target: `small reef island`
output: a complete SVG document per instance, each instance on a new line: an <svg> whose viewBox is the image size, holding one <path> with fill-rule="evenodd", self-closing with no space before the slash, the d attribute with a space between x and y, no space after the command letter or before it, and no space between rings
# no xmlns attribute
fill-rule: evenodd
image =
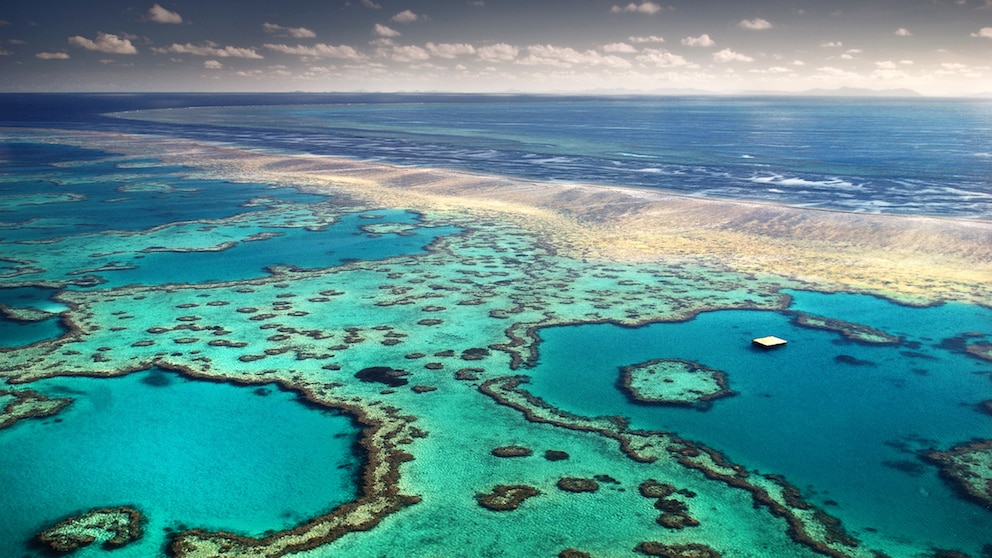
<svg viewBox="0 0 992 558"><path fill-rule="evenodd" d="M3 224L2 287L36 297L36 302L4 301L2 310L37 337L1 350L0 438L11 455L19 443L97 416L115 401L101 383L146 374L119 397L182 386L218 385L342 418L353 430L299 437L297 444L314 449L340 439L344 455L313 466L352 487L341 502L299 510L295 503L320 483L287 464L267 501L276 519L239 518L240 487L218 488L217 520L190 519L142 498L142 488L118 501L63 505L74 487L27 509L23 523L8 528L4 550L26 554L39 543L59 552L117 546L114 556L231 557L266 556L607 556L844 558L990 556L990 443L893 430L884 443L840 456L821 453L820 432L851 433L844 409L867 413L881 406L857 390L906 390L906 414L953 365L977 400L954 399L946 408L989 424L978 403L989 398L992 330L962 329L953 312L984 320L992 300L992 223L842 212L687 197L642 189L535 181L303 154L281 155L168 138L107 133L5 129L6 142L88 154L25 166L30 179L58 185L54 193L4 197L11 212L47 208L54 213ZM251 193L200 216L154 214L147 226L66 232L76 218L54 211L76 204L123 207L139 197L176 201L222 188ZM831 476L841 462L912 483L904 513L865 508ZM144 478L140 467L120 473L113 483L179 483L203 474L206 458L171 478ZM548 389L538 376L580 349L617 359L564 365ZM241 441L233 450L261 471L278 456ZM231 429L209 438L218 451L255 425L237 422L240 412L230 411ZM567 339L592 327L608 328L614 339L593 347ZM774 351L753 350L750 339L780 331L790 346ZM752 462L747 450L760 429L777 460ZM83 464L44 447L34 454L72 472ZM30 469L9 469L4 481L34 488ZM899 319L856 317L858 304L897 313ZM596 377L606 383L581 400L562 399ZM916 519L927 514L941 526L916 537ZM192 437L177 433L172 454L189 451ZM912 313L943 313L918 331ZM781 432L750 425L758 419L789 423ZM705 435L716 421L729 433L713 443ZM707 339L681 330L706 319ZM97 197L98 182L114 184L112 193ZM797 467L796 477L767 467ZM87 202L70 195L87 189Z"/></svg>
<svg viewBox="0 0 992 558"><path fill-rule="evenodd" d="M734 395L733 391L729 389L725 373L696 363L677 359L658 359L621 368L620 385L632 400L641 403L692 406L703 408L707 403L717 398Z"/></svg>

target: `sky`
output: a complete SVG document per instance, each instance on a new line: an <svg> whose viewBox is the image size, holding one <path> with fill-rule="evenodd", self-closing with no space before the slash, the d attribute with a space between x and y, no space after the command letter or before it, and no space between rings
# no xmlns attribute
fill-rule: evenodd
<svg viewBox="0 0 992 558"><path fill-rule="evenodd" d="M196 92L201 91L437 91L460 92L656 92L695 89L724 93L760 91L783 92L841 88L912 89L924 95L957 96L992 92L992 0L590 0L159 0L4 0L0 8L0 91Z"/></svg>

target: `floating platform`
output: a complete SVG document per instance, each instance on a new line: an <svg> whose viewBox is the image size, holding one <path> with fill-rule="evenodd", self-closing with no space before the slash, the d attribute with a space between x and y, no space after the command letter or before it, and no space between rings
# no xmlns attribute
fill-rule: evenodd
<svg viewBox="0 0 992 558"><path fill-rule="evenodd" d="M752 340L752 344L759 346L766 349L769 349L783 346L787 344L786 340L773 336L765 336L767 337L756 338Z"/></svg>

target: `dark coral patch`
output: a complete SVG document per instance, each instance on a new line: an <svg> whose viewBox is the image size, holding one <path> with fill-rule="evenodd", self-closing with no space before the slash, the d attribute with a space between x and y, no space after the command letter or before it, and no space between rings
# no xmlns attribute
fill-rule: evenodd
<svg viewBox="0 0 992 558"><path fill-rule="evenodd" d="M678 544L670 545L658 542L642 542L635 547L634 551L642 554L664 558L720 558L721 554L714 549L708 546L694 543L686 544Z"/></svg>
<svg viewBox="0 0 992 558"><path fill-rule="evenodd" d="M653 479L650 479L639 485L639 493L646 498L656 499L659 498L665 498L676 492L676 489L673 485L665 483L661 483Z"/></svg>
<svg viewBox="0 0 992 558"><path fill-rule="evenodd" d="M553 462L558 461L567 460L571 457L567 452L556 450L547 450L544 455L545 459Z"/></svg>
<svg viewBox="0 0 992 558"><path fill-rule="evenodd" d="M525 485L498 485L493 488L491 492L486 494L478 494L476 497L477 502L482 506L493 511L509 511L516 510L522 502L529 498L539 495L540 491L533 487Z"/></svg>
<svg viewBox="0 0 992 558"><path fill-rule="evenodd" d="M407 384L409 382L403 377L409 375L409 372L388 367L379 366L366 368L361 370L355 374L356 378L363 382L370 383L381 383L391 387L399 387Z"/></svg>
<svg viewBox="0 0 992 558"><path fill-rule="evenodd" d="M518 457L526 457L532 455L532 450L528 448L516 445L509 445L495 448L491 450L491 454L497 457L505 458Z"/></svg>
<svg viewBox="0 0 992 558"><path fill-rule="evenodd" d="M557 483L557 487L561 490L568 492L578 493L589 492L594 492L599 489L599 485L595 480L591 479L575 477L563 477Z"/></svg>
<svg viewBox="0 0 992 558"><path fill-rule="evenodd" d="M465 350L461 354L461 359L468 361L482 360L483 359L491 354L489 350L485 348L470 348Z"/></svg>

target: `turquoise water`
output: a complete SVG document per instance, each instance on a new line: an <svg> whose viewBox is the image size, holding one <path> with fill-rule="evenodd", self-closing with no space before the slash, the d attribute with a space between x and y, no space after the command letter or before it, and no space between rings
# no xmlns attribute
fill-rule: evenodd
<svg viewBox="0 0 992 558"><path fill-rule="evenodd" d="M186 379L174 373L154 370L118 378L58 378L24 386L54 396L71 397L76 400L56 417L21 421L8 430L0 430L0 493L5 504L0 519L0 555L14 557L29 554L25 543L38 530L68 515L95 507L135 504L149 520L145 540L111 554L118 557L159 555L167 529L204 527L254 535L285 528L328 511L356 497L361 461L353 449L359 430L348 417L331 410L318 410L298 402L294 393L281 391L272 385L246 387Z"/></svg>
<svg viewBox="0 0 992 558"><path fill-rule="evenodd" d="M992 419L975 411L975 404L992 396L992 364L949 350L943 341L984 325L984 339L992 338L992 310L955 304L923 309L905 307L863 295L794 292L792 309L869 325L905 338L901 346L872 346L845 341L838 333L797 327L782 312L724 311L705 313L688 322L658 324L632 329L609 325L586 325L541 329L540 358L528 389L556 407L586 416L619 415L630 417L633 428L669 430L726 453L734 461L765 472L780 473L867 543L882 536L974 552L992 541L992 514L976 505L956 498L937 476L935 468L920 461L914 453L931 447L943 449L974 437L992 438ZM715 401L708 411L631 404L616 387L618 367L656 358L682 358L727 372L730 386L739 395ZM771 334L790 340L785 348L769 351L752 348L750 339Z"/></svg>
<svg viewBox="0 0 992 558"><path fill-rule="evenodd" d="M155 252L135 254L129 259L119 259L134 268L97 272L105 281L98 286L102 289L133 285L162 285L172 283L202 283L222 281L239 281L268 276L267 266L284 265L307 269L326 268L357 260L368 261L420 252L439 237L460 232L452 227L418 227L416 214L397 210L385 210L372 213L358 213L342 215L337 222L319 231L310 231L303 228L254 227L248 231L237 231L242 235L273 231L280 235L262 240L240 242L231 248L214 252ZM374 223L407 224L414 227L403 234L372 234L362 231L360 227Z"/></svg>
<svg viewBox="0 0 992 558"><path fill-rule="evenodd" d="M14 347L25 346L40 341L59 337L66 332L58 316L36 321L23 321L11 319L0 314L0 347ZM67 305L51 300L58 290L32 287L10 288L0 288L0 304L11 309L34 309L52 313L58 313L68 309Z"/></svg>

